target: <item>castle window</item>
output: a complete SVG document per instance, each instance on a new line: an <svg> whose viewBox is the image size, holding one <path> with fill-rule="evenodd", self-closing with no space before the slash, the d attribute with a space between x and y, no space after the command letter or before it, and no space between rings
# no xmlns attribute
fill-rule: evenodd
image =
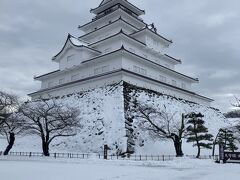
<svg viewBox="0 0 240 180"><path fill-rule="evenodd" d="M172 80L172 85L175 86L177 85L177 82L174 80Z"/></svg>
<svg viewBox="0 0 240 180"><path fill-rule="evenodd" d="M147 59L149 57L145 54L143 54L143 57Z"/></svg>
<svg viewBox="0 0 240 180"><path fill-rule="evenodd" d="M67 56L67 62L73 61L75 57L75 55L69 55L71 56Z"/></svg>
<svg viewBox="0 0 240 180"><path fill-rule="evenodd" d="M64 83L64 78L60 79L59 78L59 83L60 85Z"/></svg>
<svg viewBox="0 0 240 180"><path fill-rule="evenodd" d="M147 74L146 69L140 68L140 73L146 75Z"/></svg>
<svg viewBox="0 0 240 180"><path fill-rule="evenodd" d="M133 71L139 73L140 71L140 67L134 66L133 69Z"/></svg>
<svg viewBox="0 0 240 180"><path fill-rule="evenodd" d="M95 76L96 75L101 73L101 68L95 68L94 71Z"/></svg>
<svg viewBox="0 0 240 180"><path fill-rule="evenodd" d="M139 67L137 66L133 66L133 71L140 74L146 75L147 74L147 70Z"/></svg>
<svg viewBox="0 0 240 180"><path fill-rule="evenodd" d="M94 74L96 75L102 73L108 72L110 68L108 64L107 66L99 67L94 69Z"/></svg>
<svg viewBox="0 0 240 180"><path fill-rule="evenodd" d="M181 86L183 89L186 89L186 84L184 83L182 83Z"/></svg>
<svg viewBox="0 0 240 180"><path fill-rule="evenodd" d="M48 88L50 88L54 86L54 83L53 82L49 82L48 84Z"/></svg>
<svg viewBox="0 0 240 180"><path fill-rule="evenodd" d="M156 47L157 46L159 45L157 41L153 41L153 43Z"/></svg>
<svg viewBox="0 0 240 180"><path fill-rule="evenodd" d="M105 10L104 13L105 15L110 13L112 10L110 7L109 9Z"/></svg>
<svg viewBox="0 0 240 180"><path fill-rule="evenodd" d="M109 66L103 66L102 68L102 72L108 72L109 70Z"/></svg>
<svg viewBox="0 0 240 180"><path fill-rule="evenodd" d="M80 74L75 74L71 76L71 81L74 81L78 79L79 75Z"/></svg>
<svg viewBox="0 0 240 180"><path fill-rule="evenodd" d="M159 77L160 81L165 82L167 81L167 78L165 76L159 75Z"/></svg>

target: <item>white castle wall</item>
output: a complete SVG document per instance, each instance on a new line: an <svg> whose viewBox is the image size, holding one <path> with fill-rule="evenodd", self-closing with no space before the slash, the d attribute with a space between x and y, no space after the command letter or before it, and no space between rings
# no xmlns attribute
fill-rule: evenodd
<svg viewBox="0 0 240 180"><path fill-rule="evenodd" d="M118 22L113 23L110 25L105 27L105 28L97 30L96 32L92 33L86 37L82 37L82 39L90 43L93 43L99 41L115 34L119 32L120 32L121 29L128 34L130 34L134 32L134 30L137 31L133 27L127 24L122 21L118 21Z"/></svg>
<svg viewBox="0 0 240 180"><path fill-rule="evenodd" d="M77 66L81 64L82 62L82 61L90 59L96 56L96 54L90 52L82 49L77 49L73 47L68 48L70 49L65 50L65 53L60 57L59 68L61 70L65 70L67 68L72 68L73 66Z"/></svg>
<svg viewBox="0 0 240 180"><path fill-rule="evenodd" d="M108 75L103 78L101 77L93 79L75 83L67 86L57 88L48 90L42 93L39 93L35 95L32 95L32 100L37 99L40 97L46 98L53 97L60 97L71 94L75 93L79 93L84 91L93 90L100 87L106 87L107 85L121 82L122 78L122 74L121 73L118 73L114 74Z"/></svg>
<svg viewBox="0 0 240 180"><path fill-rule="evenodd" d="M172 80L175 80L177 84L176 85L177 87L181 87L182 83L184 83L186 87L185 88L185 89L190 90L191 88L191 84L189 81L182 79L180 79L180 76L175 75L171 74L165 70L160 71L159 69L152 65L143 61L139 61L136 57L135 59L131 57L124 57L123 60L123 68L134 72L134 66L137 66L146 70L146 74L141 74L146 76L157 80L161 80L160 75L166 77L166 83L171 84L172 84Z"/></svg>

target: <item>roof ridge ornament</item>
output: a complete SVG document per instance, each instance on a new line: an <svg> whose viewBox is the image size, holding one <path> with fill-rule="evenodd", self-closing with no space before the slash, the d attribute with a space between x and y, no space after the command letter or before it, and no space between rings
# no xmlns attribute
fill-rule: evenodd
<svg viewBox="0 0 240 180"><path fill-rule="evenodd" d="M122 28L121 28L119 33L124 33Z"/></svg>
<svg viewBox="0 0 240 180"><path fill-rule="evenodd" d="M154 24L155 23L151 23L153 24L147 25L148 28L156 33L157 33L157 29Z"/></svg>
<svg viewBox="0 0 240 180"><path fill-rule="evenodd" d="M137 15L140 16L140 15L144 15L145 13L145 11L139 8L133 4L126 0L119 0L121 1L113 0L107 0L109 1L103 0L99 6L95 8L91 8L90 11L90 12L95 14L98 15L98 14L103 12L112 7L115 5L119 5L119 4L125 7L125 6L129 6L127 8L132 12Z"/></svg>

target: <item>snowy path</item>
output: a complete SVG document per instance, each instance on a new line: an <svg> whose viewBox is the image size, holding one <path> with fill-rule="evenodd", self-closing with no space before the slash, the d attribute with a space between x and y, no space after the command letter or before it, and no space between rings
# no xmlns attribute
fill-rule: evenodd
<svg viewBox="0 0 240 180"><path fill-rule="evenodd" d="M33 159L24 159L6 158L0 157L0 179L3 180L79 180L83 179L90 180L152 180L158 180L162 179L169 180L190 180L194 179L201 180L224 180L229 179L234 180L238 180L240 176L240 165L236 164L228 164L226 165L216 164L208 160L201 160L179 159L169 162L143 162L121 161L79 160L71 160Z"/></svg>

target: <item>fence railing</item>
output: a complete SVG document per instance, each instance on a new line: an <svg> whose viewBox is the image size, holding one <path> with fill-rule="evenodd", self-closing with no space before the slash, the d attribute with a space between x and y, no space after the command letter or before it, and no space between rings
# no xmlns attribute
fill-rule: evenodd
<svg viewBox="0 0 240 180"><path fill-rule="evenodd" d="M107 158L109 160L122 160L141 161L170 161L175 159L177 157L174 155L139 155L133 154L131 155L122 156L118 155L108 155ZM88 159L91 157L99 159L104 159L104 155L100 154L88 154L66 153L50 153L48 157L57 158L55 159L60 158L79 159ZM43 153L37 152L10 152L8 156L30 157L45 157ZM200 159L209 159L218 160L218 155L214 156L209 155L204 155L200 156ZM185 157L191 158L195 159L197 157L193 155L185 155ZM0 157L4 153L0 151Z"/></svg>
<svg viewBox="0 0 240 180"><path fill-rule="evenodd" d="M51 153L50 152L49 157L58 158L72 158L83 159L87 159L89 158L89 154L85 154L69 153ZM14 156L31 157L44 157L44 154L39 152L9 152L9 155L7 156ZM0 156L3 155L2 151L1 153L0 151Z"/></svg>
<svg viewBox="0 0 240 180"><path fill-rule="evenodd" d="M177 156L171 155L137 155L133 154L131 155L124 156L114 155L108 155L108 159L111 160L124 160L141 161L167 161L172 160ZM99 154L99 156L98 154L99 159L104 159L104 156Z"/></svg>
<svg viewBox="0 0 240 180"><path fill-rule="evenodd" d="M209 155L202 155L198 158L201 159L208 159L219 160L219 155L213 155L215 156ZM196 155L184 155L189 158L196 159Z"/></svg>

